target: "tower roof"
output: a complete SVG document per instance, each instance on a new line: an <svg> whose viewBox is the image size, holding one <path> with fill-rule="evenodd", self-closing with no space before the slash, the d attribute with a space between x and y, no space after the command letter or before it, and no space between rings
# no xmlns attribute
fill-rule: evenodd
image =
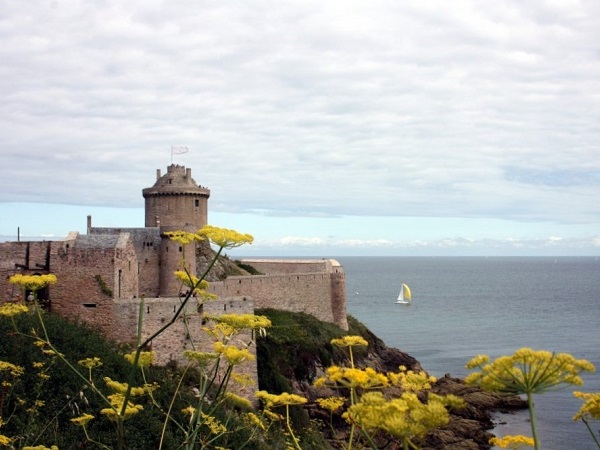
<svg viewBox="0 0 600 450"><path fill-rule="evenodd" d="M167 173L161 176L160 168L157 171L157 179L153 187L149 188L143 189L143 197L159 195L200 195L208 198L210 195L210 190L197 184L191 175L191 168L173 164L167 167Z"/></svg>

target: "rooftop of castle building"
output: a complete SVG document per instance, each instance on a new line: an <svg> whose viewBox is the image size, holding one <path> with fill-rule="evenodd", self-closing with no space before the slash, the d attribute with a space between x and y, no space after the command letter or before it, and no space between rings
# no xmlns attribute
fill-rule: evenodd
<svg viewBox="0 0 600 450"><path fill-rule="evenodd" d="M191 174L191 168L187 168L184 166L173 164L167 167L167 173L162 175L161 170L157 168L157 178L155 183L152 187L143 189L143 194L145 198L148 195L156 195L160 193L183 193L199 193L208 197L210 194L210 190L197 184Z"/></svg>

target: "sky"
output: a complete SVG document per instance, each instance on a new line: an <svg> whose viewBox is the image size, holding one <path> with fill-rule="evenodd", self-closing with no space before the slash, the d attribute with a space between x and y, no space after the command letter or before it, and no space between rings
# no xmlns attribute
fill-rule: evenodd
<svg viewBox="0 0 600 450"><path fill-rule="evenodd" d="M600 256L600 3L596 0L511 0L483 1L457 0L232 1L0 0L0 240L61 239L70 231L85 232L87 215L92 215L94 226L144 227L142 189L154 185L157 168L164 173L171 162L189 167L196 182L210 189L209 223L253 234L256 242L233 253L251 256L456 256L483 255ZM187 146L188 153L172 155L173 146Z"/></svg>

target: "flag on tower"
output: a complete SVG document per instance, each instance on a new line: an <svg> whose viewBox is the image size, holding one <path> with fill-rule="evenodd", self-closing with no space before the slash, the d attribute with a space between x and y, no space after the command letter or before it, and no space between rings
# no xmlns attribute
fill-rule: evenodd
<svg viewBox="0 0 600 450"><path fill-rule="evenodd" d="M187 146L171 146L171 164L173 160L173 155L179 155L187 153L189 150Z"/></svg>
<svg viewBox="0 0 600 450"><path fill-rule="evenodd" d="M189 150L187 146L173 146L171 147L172 151L172 154L183 154L188 152Z"/></svg>

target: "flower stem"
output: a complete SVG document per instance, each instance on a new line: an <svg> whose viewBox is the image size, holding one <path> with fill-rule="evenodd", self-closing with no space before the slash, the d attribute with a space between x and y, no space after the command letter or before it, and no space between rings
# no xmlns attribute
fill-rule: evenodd
<svg viewBox="0 0 600 450"><path fill-rule="evenodd" d="M592 437L597 447L600 449L600 443L596 437L588 422L585 417L581 417L582 420L586 426Z"/></svg>
<svg viewBox="0 0 600 450"><path fill-rule="evenodd" d="M528 392L527 395L527 401L530 418L532 432L532 436L534 440L535 448L537 450L541 450L541 444L537 432L537 424L535 414L533 398L533 394Z"/></svg>

